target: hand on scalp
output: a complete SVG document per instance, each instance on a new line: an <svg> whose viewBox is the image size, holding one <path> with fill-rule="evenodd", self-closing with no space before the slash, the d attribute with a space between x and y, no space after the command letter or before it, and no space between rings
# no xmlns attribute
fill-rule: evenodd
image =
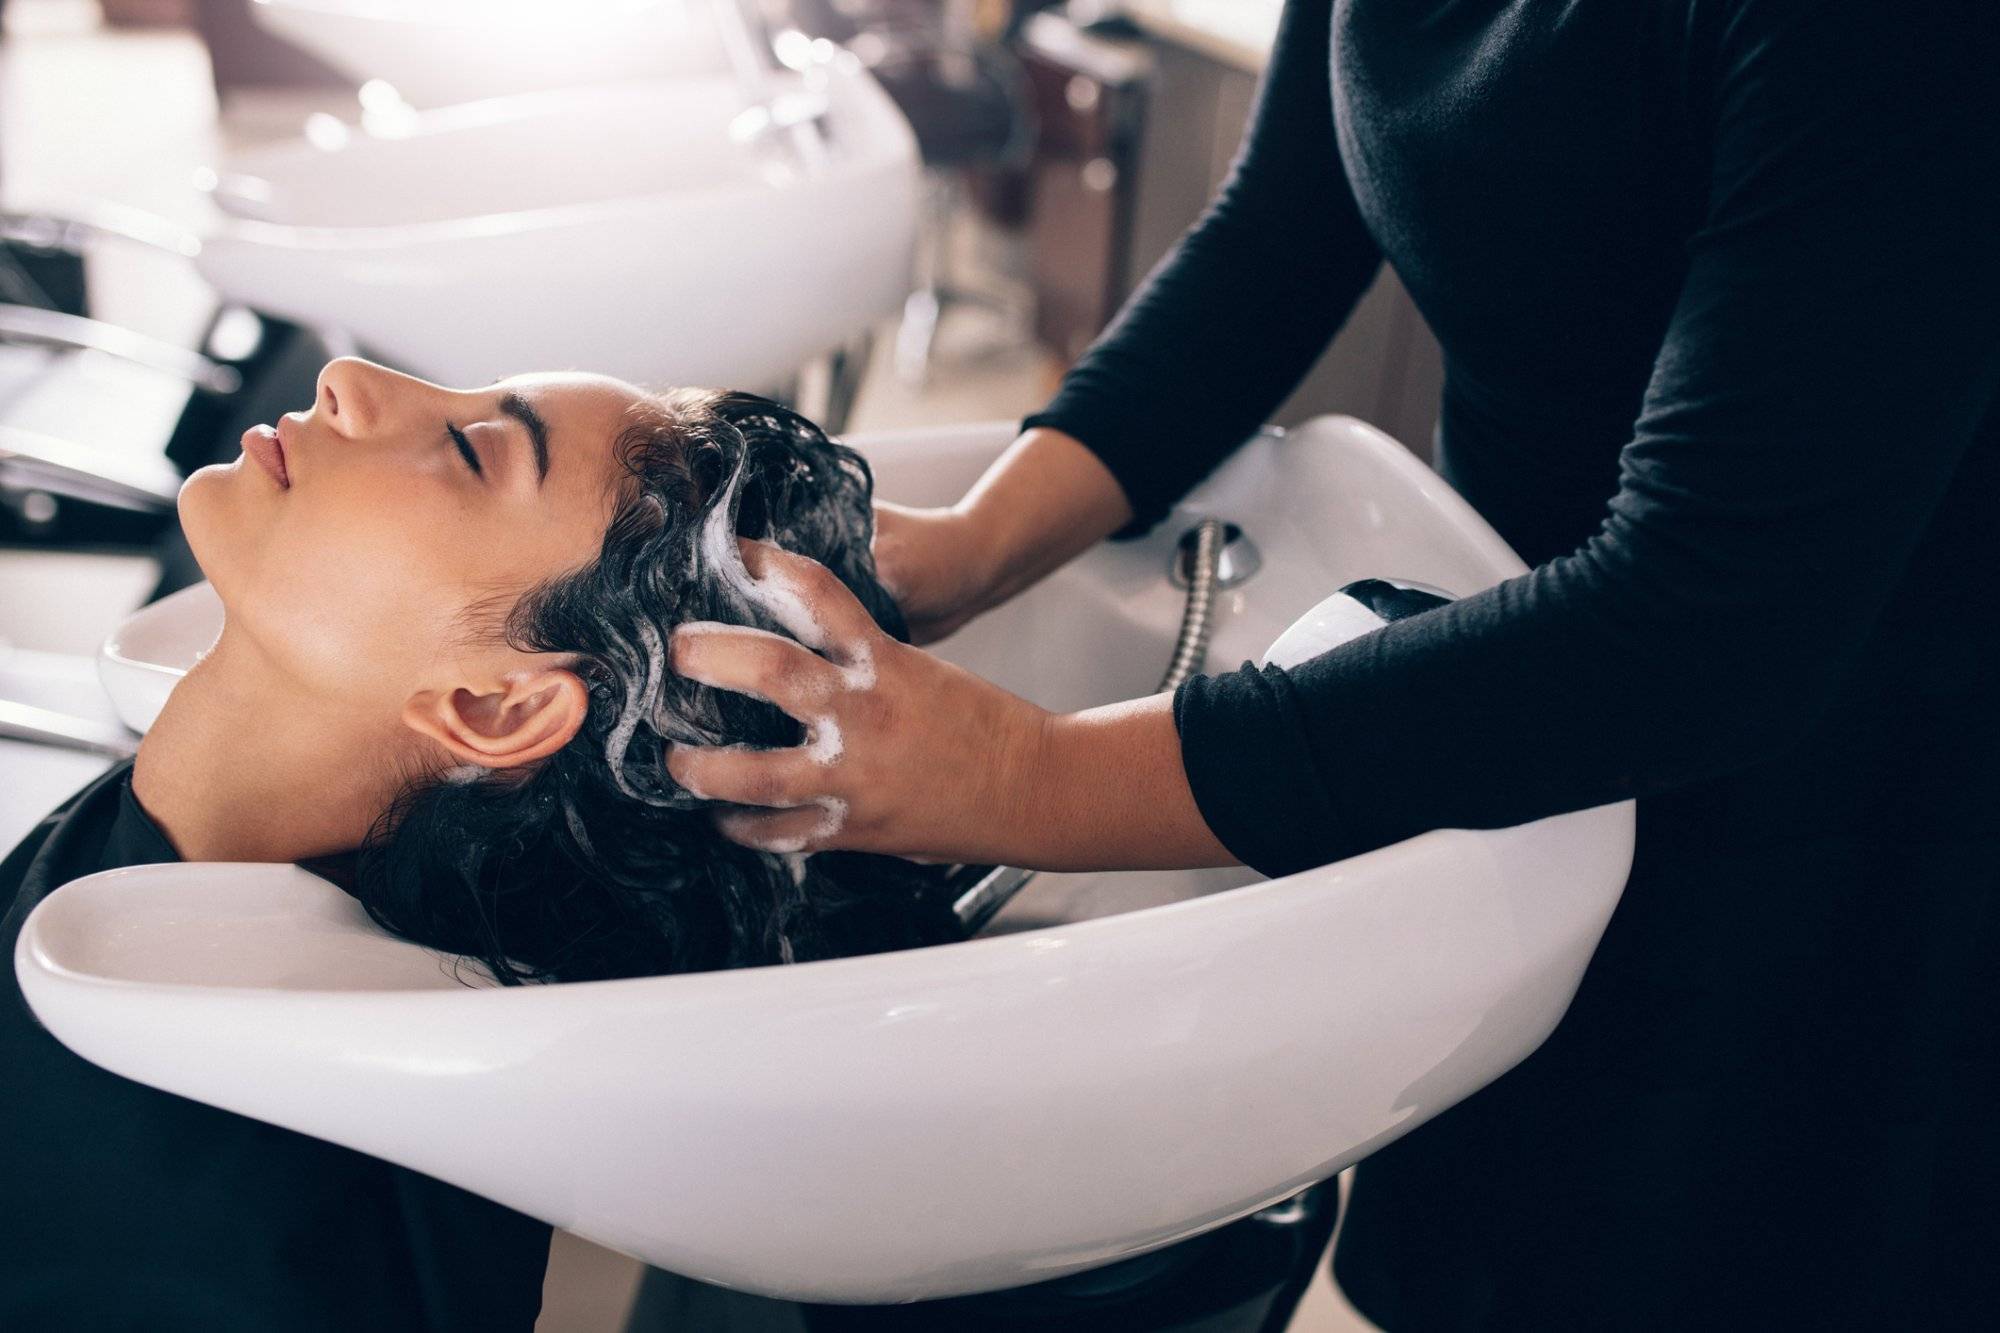
<svg viewBox="0 0 2000 1333"><path fill-rule="evenodd" d="M717 817L722 833L745 846L782 853L843 849L887 853L934 861L992 861L1020 817L1051 717L1044 710L882 631L859 601L824 566L762 541L741 541L746 567L764 595L760 600L797 640L761 630L709 622L684 623L672 634L671 666L685 678L767 700L797 720L807 731L803 744L787 748L675 745L666 759L670 776L694 795L734 806Z"/></svg>
<svg viewBox="0 0 2000 1333"><path fill-rule="evenodd" d="M908 623L912 641L920 645L935 643L962 626L990 604L989 576L979 557L985 546L966 518L950 510L910 508L878 500L874 506L875 525L872 546L878 577L895 598Z"/></svg>

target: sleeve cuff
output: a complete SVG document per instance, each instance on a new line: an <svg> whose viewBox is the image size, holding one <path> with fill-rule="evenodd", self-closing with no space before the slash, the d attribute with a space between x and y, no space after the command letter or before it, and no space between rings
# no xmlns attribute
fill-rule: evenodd
<svg viewBox="0 0 2000 1333"><path fill-rule="evenodd" d="M1111 535L1111 540L1127 540L1145 535L1164 518L1178 496L1163 493L1138 481L1143 469L1137 468L1134 449L1109 428L1084 416L1065 410L1060 397L1047 408L1022 420L1021 431L1043 426L1062 431L1084 445L1113 474L1134 514L1132 521Z"/></svg>
<svg viewBox="0 0 2000 1333"><path fill-rule="evenodd" d="M1244 864L1272 878L1286 875L1352 855L1323 783L1317 780L1318 760L1308 743L1305 721L1293 697L1293 687L1282 668L1246 665L1231 674L1191 678L1176 693L1172 709L1181 741L1183 765L1198 808L1217 839Z"/></svg>

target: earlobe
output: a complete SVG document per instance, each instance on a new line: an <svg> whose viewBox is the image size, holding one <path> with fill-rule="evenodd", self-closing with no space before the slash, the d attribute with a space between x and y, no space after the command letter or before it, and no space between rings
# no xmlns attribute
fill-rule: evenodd
<svg viewBox="0 0 2000 1333"><path fill-rule="evenodd" d="M424 691L412 696L403 707L404 724L444 746L458 761L488 768L513 768L540 762L567 744L580 729L587 714L588 689L574 672L559 667L532 671L510 672L484 691L464 687Z"/></svg>

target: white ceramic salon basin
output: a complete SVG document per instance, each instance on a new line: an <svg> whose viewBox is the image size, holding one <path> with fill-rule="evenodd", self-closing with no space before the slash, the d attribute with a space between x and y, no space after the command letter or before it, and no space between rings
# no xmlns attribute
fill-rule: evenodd
<svg viewBox="0 0 2000 1333"><path fill-rule="evenodd" d="M321 127L312 138L236 157L216 172L216 213L195 263L226 298L315 327L340 329L390 362L445 383L468 386L534 367L581 366L650 384L776 384L900 306L907 293L921 173L914 139L901 113L852 57L837 52L804 72L771 76L773 104L786 111L824 107L819 146L803 154L785 132L745 137L745 95L734 77L719 75L523 95L393 118L387 129Z"/></svg>
<svg viewBox="0 0 2000 1333"><path fill-rule="evenodd" d="M201 655L214 645L223 624L223 607L212 586L204 582L178 591L137 610L106 638L97 655L98 678L117 718L139 733L149 730L178 681Z"/></svg>
<svg viewBox="0 0 2000 1333"><path fill-rule="evenodd" d="M305 137L241 151L230 157L210 193L220 209L237 217L303 227L366 228L452 221L466 217L520 213L661 193L790 180L797 166L779 154L746 153L730 134L746 100L733 78L712 75L672 81L641 81L496 97L429 111L364 119L359 126L323 120ZM782 86L799 93L804 80L790 75Z"/></svg>
<svg viewBox="0 0 2000 1333"><path fill-rule="evenodd" d="M1037 918L1119 912L946 947L783 968L510 990L471 986L444 959L376 932L342 893L294 867L190 865L109 872L63 887L32 914L17 949L17 974L41 1021L80 1054L126 1076L427 1171L655 1264L713 1282L791 1298L881 1301L932 1297L1027 1283L1139 1253L1250 1212L1339 1169L1475 1091L1531 1052L1563 1014L1629 871L1634 820L1628 803L1493 832L1441 830L1337 864L1243 888L1244 873L1044 878ZM1238 523L1262 549L1263 571L1224 598L1212 665L1253 657L1342 583L1369 576L1405 577L1464 594L1521 571L1518 560L1446 486L1387 438L1349 419L1327 418L1248 446L1151 538L1098 550L952 641L947 654L1040 701L1064 708L1148 691L1166 658L1183 599L1162 576L1175 536L1202 515ZM1013 434L1004 426L861 440L890 499L952 499Z"/></svg>
<svg viewBox="0 0 2000 1333"><path fill-rule="evenodd" d="M358 80L384 79L414 106L436 106L509 92L719 68L725 58L713 23L712 0L373 0L254 0L251 10L263 27Z"/></svg>

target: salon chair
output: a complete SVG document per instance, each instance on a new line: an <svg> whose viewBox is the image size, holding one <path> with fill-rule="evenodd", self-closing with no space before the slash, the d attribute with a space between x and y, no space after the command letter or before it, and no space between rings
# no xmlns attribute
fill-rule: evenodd
<svg viewBox="0 0 2000 1333"><path fill-rule="evenodd" d="M184 864L117 870L63 886L30 915L13 960L24 993L48 1030L82 1056L129 1078L358 1149L450 1181L675 1273L741 1291L830 1304L911 1301L1014 1288L1134 1260L1284 1202L1484 1086L1533 1051L1562 1016L1622 889L1633 851L1630 802L1495 830L1443 830L1271 882L1244 870L1036 876L973 941L785 968L496 989L452 961L380 933L344 892L294 866ZM1357 421L1325 417L1250 441L1146 538L1101 546L946 642L945 655L1048 707L1068 710L1147 692L1170 654L1184 613L1182 534L1211 518L1226 524L1209 661L1300 660L1369 627L1332 589L1382 575L1464 596L1525 569L1462 499L1400 446ZM141 730L219 626L220 605L199 586L142 611L107 648L103 679L124 719ZM862 438L885 499L948 504L1007 446L1012 425Z"/></svg>

